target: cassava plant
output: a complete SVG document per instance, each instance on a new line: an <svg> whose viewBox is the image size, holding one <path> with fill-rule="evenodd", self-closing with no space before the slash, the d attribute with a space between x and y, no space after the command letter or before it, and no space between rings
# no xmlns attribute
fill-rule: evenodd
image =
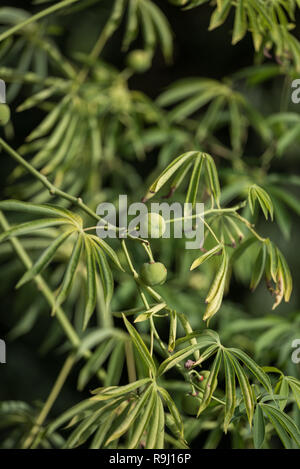
<svg viewBox="0 0 300 469"><path fill-rule="evenodd" d="M25 339L43 364L48 355L62 366L47 397L32 389L27 400L18 391L0 393L0 448L182 449L211 448L300 448L300 402L299 359L292 359L293 341L300 338L300 326L288 257L289 238L300 208L295 192L300 182L295 172L294 151L300 144L300 114L290 102L291 85L300 70L300 44L293 31L300 5L298 0L73 0L53 1L37 0L26 10L8 5L0 7L0 78L6 82L6 103L0 103L1 163L7 176L0 203L0 254L3 274L0 289L5 307L0 333L7 342L7 362L0 371L12 367L9 347ZM177 43L169 20L190 18L188 11L206 15L206 28L212 31L224 24L225 40L233 46L248 39L248 64L218 78L196 74L189 79L185 70L157 96L140 90L157 75L177 63L173 48ZM199 221L196 205L203 202L204 242L196 249L185 249L185 240L162 236L177 219L164 219L149 208L152 200L189 203L193 211L181 218ZM117 203L118 195L126 193L130 202L144 201L150 212L139 225L152 234L142 238L117 223L106 224L113 237L98 237L97 224L104 221L96 207L103 202ZM95 29L88 25L92 16L98 19ZM205 33L206 48L214 32ZM76 44L64 46L69 34ZM65 393L66 386L72 394L70 401ZM122 55L117 66L113 55ZM250 299L245 286L255 293ZM30 376L39 372L33 365ZM79 43L87 35L87 44Z"/></svg>

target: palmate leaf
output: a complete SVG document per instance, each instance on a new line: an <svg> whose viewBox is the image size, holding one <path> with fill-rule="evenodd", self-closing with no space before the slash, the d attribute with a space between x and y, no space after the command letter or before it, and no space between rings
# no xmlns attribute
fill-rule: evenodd
<svg viewBox="0 0 300 469"><path fill-rule="evenodd" d="M234 89L223 82L204 78L194 78L190 79L181 80L174 84L158 98L157 102L161 106L174 106L169 112L169 119L171 123L184 123L187 118L191 118L195 114L203 110L205 111L201 114L201 121L198 127L197 136L201 142L211 133L212 133L221 126L228 125L233 156L237 157L240 153L244 143L246 135L246 127L251 126L256 130L263 140L269 142L272 137L272 132L269 125L259 111L240 93L233 90Z"/></svg>
<svg viewBox="0 0 300 469"><path fill-rule="evenodd" d="M285 448L289 449L291 446L290 438L295 442L298 448L300 448L300 434L299 429L293 420L286 414L277 408L272 405L266 404L260 404L263 411L267 416L273 425Z"/></svg>
<svg viewBox="0 0 300 469"><path fill-rule="evenodd" d="M266 219L268 219L268 215L269 213L272 220L273 218L273 211L274 211L272 202L270 197L265 190L255 184L250 187L248 193L248 199L250 207L252 213L253 215L256 201L257 200L264 214Z"/></svg>
<svg viewBox="0 0 300 469"><path fill-rule="evenodd" d="M105 388L93 391L95 396L78 404L66 412L52 423L47 430L47 435L51 435L58 427L70 421L66 429L76 426L70 435L65 445L66 448L72 448L82 445L88 438L94 434L90 447L94 449L110 447L111 443L128 434L128 448L137 448L141 443L147 449L164 449L165 413L162 400L166 402L179 434L178 438L183 441L182 436L183 426L179 412L170 396L165 389L159 388L149 379L143 379L125 386ZM141 389L140 395L135 394L137 389ZM144 434L145 430L147 435L144 442Z"/></svg>
<svg viewBox="0 0 300 469"><path fill-rule="evenodd" d="M259 51L264 43L268 40L268 46L276 48L276 54L279 58L284 60L287 56L291 57L297 70L299 70L300 64L300 47L297 39L289 33L289 29L291 29L295 20L295 13L297 6L299 9L299 2L294 0L283 2L284 1L264 2L257 0L248 1L242 0L236 2L232 0L219 0L211 5L214 9L211 16L209 30L212 30L222 25L228 18L231 9L235 9L234 16L234 24L232 34L232 44L239 42L245 35L248 30L251 34L255 50ZM170 2L187 9L194 8L207 2L204 0L169 0Z"/></svg>
<svg viewBox="0 0 300 469"><path fill-rule="evenodd" d="M169 194L168 196L172 195L174 191L182 181L182 178L186 176L188 170L194 165L188 193L189 200L192 194L191 203L195 205L197 193L199 189L200 178L202 166L204 166L207 183L208 188L212 196L212 201L216 201L217 205L219 205L220 193L220 185L216 166L213 158L209 154L196 151L191 151L181 155L173 160L162 172L151 185L142 201L146 202L154 196L170 179L178 171L175 178L172 180Z"/></svg>

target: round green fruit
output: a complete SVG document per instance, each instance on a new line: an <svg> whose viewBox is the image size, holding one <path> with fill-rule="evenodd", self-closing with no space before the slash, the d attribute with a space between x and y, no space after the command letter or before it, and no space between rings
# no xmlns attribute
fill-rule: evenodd
<svg viewBox="0 0 300 469"><path fill-rule="evenodd" d="M5 104L0 104L0 126L5 126L9 122L11 114L10 112L10 108Z"/></svg>
<svg viewBox="0 0 300 469"><path fill-rule="evenodd" d="M167 270L163 263L158 262L155 262L151 263L144 263L141 269L140 276L145 285L152 286L161 285L165 283L167 276Z"/></svg>
<svg viewBox="0 0 300 469"><path fill-rule="evenodd" d="M141 50L135 50L130 53L127 58L127 65L136 72L138 73L142 73L146 71L146 70L150 68L152 60L152 56L150 52L149 51Z"/></svg>
<svg viewBox="0 0 300 469"><path fill-rule="evenodd" d="M166 228L166 224L164 218L160 215L157 213L148 213L148 214L144 216L141 220L140 225L141 236L143 237L158 238L162 237L165 232Z"/></svg>
<svg viewBox="0 0 300 469"><path fill-rule="evenodd" d="M197 415L200 406L202 401L203 394L201 393L194 395L192 393L188 393L184 395L182 399L182 405L183 411L187 414L192 416Z"/></svg>

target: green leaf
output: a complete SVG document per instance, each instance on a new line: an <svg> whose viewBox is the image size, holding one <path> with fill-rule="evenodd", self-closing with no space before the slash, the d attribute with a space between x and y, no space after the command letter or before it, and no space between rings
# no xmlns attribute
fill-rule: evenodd
<svg viewBox="0 0 300 469"><path fill-rule="evenodd" d="M190 270L193 270L198 267L207 260L214 256L214 255L222 249L222 245L218 244L220 245L217 245L213 248L193 261L192 266L191 264Z"/></svg>
<svg viewBox="0 0 300 469"><path fill-rule="evenodd" d="M17 200L4 200L0 202L0 209L4 210L13 211L18 211L32 215L38 215L60 217L58 218L64 217L77 226L82 227L82 220L80 216L64 208L49 204L35 204L26 202L22 202Z"/></svg>
<svg viewBox="0 0 300 469"><path fill-rule="evenodd" d="M99 401L103 401L123 396L136 390L141 387L146 385L151 382L151 378L145 378L123 386L114 386L98 388L91 392L95 395L93 400Z"/></svg>
<svg viewBox="0 0 300 469"><path fill-rule="evenodd" d="M196 203L198 190L199 189L199 185L203 160L202 156L199 154L196 158L192 174L187 193L185 202L188 203L192 203L192 208L194 208Z"/></svg>
<svg viewBox="0 0 300 469"><path fill-rule="evenodd" d="M111 442L121 437L125 433L127 432L141 412L144 406L150 397L153 390L153 386L151 384L147 389L137 401L131 411L129 411L126 417L118 427L108 439L105 444L106 446Z"/></svg>
<svg viewBox="0 0 300 469"><path fill-rule="evenodd" d="M13 236L19 236L31 233L36 230L40 230L54 226L57 226L69 223L65 218L44 218L44 219L27 222L21 224L10 228L10 229L0 234L0 243Z"/></svg>
<svg viewBox="0 0 300 469"><path fill-rule="evenodd" d="M209 30L212 30L218 27L223 24L228 16L229 13L232 6L232 4L231 0L224 0L222 3L220 8L215 8L210 20Z"/></svg>
<svg viewBox="0 0 300 469"><path fill-rule="evenodd" d="M264 441L265 435L265 425L263 413L259 404L258 406L257 404L254 415L253 430L253 434L254 448L256 449L260 449Z"/></svg>
<svg viewBox="0 0 300 469"><path fill-rule="evenodd" d="M272 422L275 427L274 422L278 423L275 428L278 433L278 428L284 429L295 442L300 449L300 433L298 428L292 419L286 414L280 410L268 404L262 404L261 406L264 411L268 416ZM278 435L281 437L281 434ZM282 442L285 444L285 441Z"/></svg>
<svg viewBox="0 0 300 469"><path fill-rule="evenodd" d="M88 235L89 239L90 238L98 244L100 248L104 251L117 267L123 272L124 272L124 270L119 260L117 255L113 249L103 240L97 236L93 235Z"/></svg>
<svg viewBox="0 0 300 469"><path fill-rule="evenodd" d="M225 407L224 430L226 434L230 423L234 413L236 405L236 393L235 378L235 374L233 366L230 360L227 355L225 350L223 354L225 373L225 382L226 386L225 395L226 400L225 401Z"/></svg>
<svg viewBox="0 0 300 469"><path fill-rule="evenodd" d="M92 242L94 249L94 253L96 262L99 268L102 286L104 291L105 302L107 307L109 305L113 295L114 285L113 276L110 268L106 258L102 249L93 240Z"/></svg>
<svg viewBox="0 0 300 469"><path fill-rule="evenodd" d="M245 4L244 0L239 0L237 3L235 15L233 34L232 39L232 43L233 45L240 41L244 36L246 34L247 28L247 21L246 17Z"/></svg>
<svg viewBox="0 0 300 469"><path fill-rule="evenodd" d="M168 391L161 387L159 387L158 390L161 395L166 403L169 410L174 420L176 426L178 430L181 437L183 437L183 423L179 412L174 402L168 392Z"/></svg>
<svg viewBox="0 0 300 469"><path fill-rule="evenodd" d="M146 366L151 372L153 376L156 376L156 371L157 373L156 367L154 361L147 348L140 336L136 330L130 323L123 314L123 319L126 327L131 337L132 341L136 348L139 355Z"/></svg>
<svg viewBox="0 0 300 469"><path fill-rule="evenodd" d="M172 36L169 24L165 16L157 6L152 2L143 2L143 7L148 10L148 11L151 16L154 25L157 31L158 36L159 36L165 58L167 62L170 62L173 52L173 43Z"/></svg>
<svg viewBox="0 0 300 469"><path fill-rule="evenodd" d="M55 255L58 249L66 240L72 233L73 229L61 234L61 235L56 238L42 254L36 262L21 278L17 284L15 288L19 288L26 283L31 280L37 275L42 272L51 261Z"/></svg>
<svg viewBox="0 0 300 469"><path fill-rule="evenodd" d="M160 401L161 401L159 396L156 392L155 396L155 400L152 415L150 419L149 425L147 430L147 434L146 449L156 449L156 442L159 430L160 407Z"/></svg>
<svg viewBox="0 0 300 469"><path fill-rule="evenodd" d="M213 395L214 392L217 386L217 380L220 367L222 359L222 352L221 348L220 348L217 353L213 363L211 367L210 374L207 381L203 396L203 398L198 411L197 418L209 404Z"/></svg>
<svg viewBox="0 0 300 469"><path fill-rule="evenodd" d="M243 397L250 426L251 428L253 418L254 408L254 404L252 390L247 377L243 369L236 358L230 353L229 357L233 365L239 382Z"/></svg>
<svg viewBox="0 0 300 469"><path fill-rule="evenodd" d="M168 165L168 166L158 177L148 190L148 192L143 200L145 202L154 196L161 188L182 165L195 158L200 154L196 151L192 151L183 154L178 157Z"/></svg>
<svg viewBox="0 0 300 469"><path fill-rule="evenodd" d="M83 319L83 330L85 330L92 315L96 306L97 297L96 288L96 272L95 257L93 252L93 248L92 241L87 237L85 237L86 264L87 274L87 280L86 301L84 314Z"/></svg>
<svg viewBox="0 0 300 469"><path fill-rule="evenodd" d="M83 245L83 235L80 233L78 233L78 236L73 248L72 253L65 272L62 284L58 293L55 303L55 305L52 311L52 316L55 312L57 307L63 303L67 297L70 291L75 274L76 270L78 266Z"/></svg>
<svg viewBox="0 0 300 469"><path fill-rule="evenodd" d="M219 204L220 196L220 186L218 174L217 169L215 163L213 159L209 154L205 153L205 158L206 168L210 185L210 188L213 195L217 204Z"/></svg>
<svg viewBox="0 0 300 469"><path fill-rule="evenodd" d="M256 362L249 357L246 353L241 350L235 348L231 348L227 350L234 355L246 365L246 366L257 379L264 387L268 392L272 393L272 388L270 380L268 376Z"/></svg>
<svg viewBox="0 0 300 469"><path fill-rule="evenodd" d="M148 400L148 402L145 407L143 414L140 418L131 438L128 444L128 449L132 449L137 448L140 441L143 435L145 429L148 425L153 409L155 402L157 393L154 387L152 387L152 390Z"/></svg>
<svg viewBox="0 0 300 469"><path fill-rule="evenodd" d="M266 253L267 249L265 244L263 244L260 249L256 259L254 265L252 272L252 275L250 284L250 288L252 292L256 289L262 277L265 267L266 257Z"/></svg>

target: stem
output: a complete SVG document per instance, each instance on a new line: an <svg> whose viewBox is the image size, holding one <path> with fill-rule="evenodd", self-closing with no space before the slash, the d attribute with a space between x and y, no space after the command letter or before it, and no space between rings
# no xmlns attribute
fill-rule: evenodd
<svg viewBox="0 0 300 469"><path fill-rule="evenodd" d="M28 436L25 440L22 446L23 449L28 449L32 444L32 450L38 445L39 441L38 434L43 424L55 402L74 364L75 360L75 356L72 352L66 359L62 368L52 389L40 413L37 418L35 423L30 432Z"/></svg>
<svg viewBox="0 0 300 469"><path fill-rule="evenodd" d="M26 20L19 23L6 31L0 35L0 41L1 41L28 25L53 13L63 8L75 3L79 1L80 0L65 0L57 4L47 8L34 15Z"/></svg>

